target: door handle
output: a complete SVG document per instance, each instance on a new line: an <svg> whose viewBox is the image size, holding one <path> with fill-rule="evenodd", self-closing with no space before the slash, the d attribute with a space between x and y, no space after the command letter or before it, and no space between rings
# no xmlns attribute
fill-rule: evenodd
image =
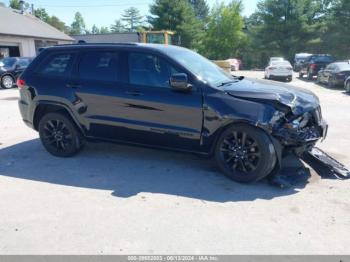
<svg viewBox="0 0 350 262"><path fill-rule="evenodd" d="M140 96L144 94L138 91L126 91L125 93L128 95L136 96Z"/></svg>
<svg viewBox="0 0 350 262"><path fill-rule="evenodd" d="M66 87L69 88L79 88L82 86L79 84L66 84Z"/></svg>

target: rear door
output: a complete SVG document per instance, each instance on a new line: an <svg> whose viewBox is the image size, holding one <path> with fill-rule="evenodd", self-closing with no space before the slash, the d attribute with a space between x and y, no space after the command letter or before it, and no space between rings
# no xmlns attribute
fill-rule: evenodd
<svg viewBox="0 0 350 262"><path fill-rule="evenodd" d="M115 140L123 139L124 124L121 120L124 103L123 102L125 91L123 81L123 68L122 66L123 56L122 52L115 49L89 49L80 53L77 65L74 71L74 75L67 87L71 89L75 96L76 105L75 106L80 115L81 122L86 128L88 136L92 137Z"/></svg>
<svg viewBox="0 0 350 262"><path fill-rule="evenodd" d="M189 75L189 81L193 85L192 92L186 93L180 92L176 92L169 87L169 80L172 74L185 72L164 56L145 52L129 52L128 57L128 80L127 93L128 97L125 101L124 116L127 120L127 124L134 141L139 143L178 148L195 151L199 148L202 129L202 123L203 119L202 110L202 92L200 87L196 85Z"/></svg>

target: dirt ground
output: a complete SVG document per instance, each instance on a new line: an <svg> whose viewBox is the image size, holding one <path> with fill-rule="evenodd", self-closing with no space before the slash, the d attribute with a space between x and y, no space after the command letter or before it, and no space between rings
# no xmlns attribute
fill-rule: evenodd
<svg viewBox="0 0 350 262"><path fill-rule="evenodd" d="M56 158L48 154L41 145L37 133L25 126L21 119L17 104L18 90L0 90L0 254L204 254L348 254L350 250L350 192L350 180L343 181L321 178L311 169L311 178L299 179L290 189L280 189L270 186L264 181L249 186L232 182L221 175L211 161L191 155L111 144L89 144L77 157L66 159ZM318 145L338 160L350 167L350 97L341 89L331 90L308 81L295 78L290 84L311 90L319 96L325 118L330 125L327 139ZM264 72L242 71L237 74L261 79Z"/></svg>

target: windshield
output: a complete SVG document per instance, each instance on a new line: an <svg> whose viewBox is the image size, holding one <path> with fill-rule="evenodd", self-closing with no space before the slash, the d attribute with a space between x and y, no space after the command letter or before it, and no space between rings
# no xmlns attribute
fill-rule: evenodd
<svg viewBox="0 0 350 262"><path fill-rule="evenodd" d="M200 79L212 85L216 86L221 84L227 82L233 81L234 79L231 75L223 70L215 64L197 53L189 50L183 49L172 49L168 48L167 52L171 57L188 70L195 75Z"/></svg>
<svg viewBox="0 0 350 262"><path fill-rule="evenodd" d="M1 66L6 67L13 67L16 62L16 59L14 58L5 58L1 60L0 59L0 64L2 63L3 65Z"/></svg>
<svg viewBox="0 0 350 262"><path fill-rule="evenodd" d="M350 71L350 64L345 62L346 63L339 63L338 66L341 71L348 70Z"/></svg>

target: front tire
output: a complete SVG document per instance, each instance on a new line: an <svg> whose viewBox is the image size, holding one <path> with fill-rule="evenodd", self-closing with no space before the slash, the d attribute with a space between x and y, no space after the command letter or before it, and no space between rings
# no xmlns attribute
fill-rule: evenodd
<svg viewBox="0 0 350 262"><path fill-rule="evenodd" d="M334 88L335 86L335 82L333 77L329 77L328 80L327 84L329 88Z"/></svg>
<svg viewBox="0 0 350 262"><path fill-rule="evenodd" d="M347 93L350 93L350 81L348 81L345 86L345 89Z"/></svg>
<svg viewBox="0 0 350 262"><path fill-rule="evenodd" d="M15 82L12 76L8 75L6 75L1 78L1 87L5 89L8 89L13 88Z"/></svg>
<svg viewBox="0 0 350 262"><path fill-rule="evenodd" d="M276 152L273 144L265 132L255 127L243 124L238 124L228 128L220 135L215 148L215 159L218 166L225 175L234 181L248 183L257 181L267 176L274 168L277 162Z"/></svg>
<svg viewBox="0 0 350 262"><path fill-rule="evenodd" d="M75 126L71 119L65 115L60 113L48 113L40 120L39 127L39 133L41 141L46 150L53 155L59 157L70 157L78 153L84 144L84 140L78 129Z"/></svg>

